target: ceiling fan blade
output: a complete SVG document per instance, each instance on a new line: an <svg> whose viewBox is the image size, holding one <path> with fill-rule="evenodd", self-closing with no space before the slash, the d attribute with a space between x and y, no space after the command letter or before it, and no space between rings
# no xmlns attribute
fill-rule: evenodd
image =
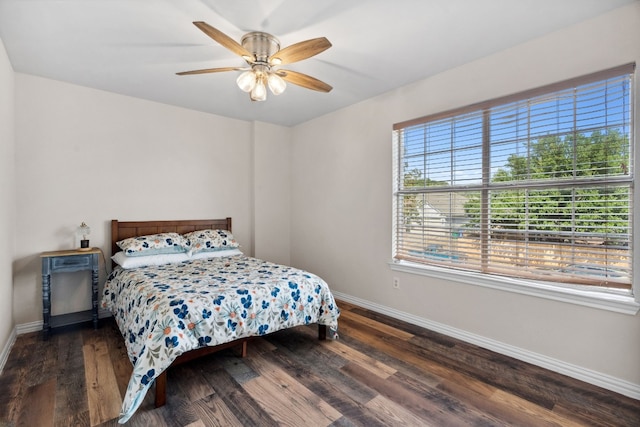
<svg viewBox="0 0 640 427"><path fill-rule="evenodd" d="M215 41L224 47L237 54L243 57L247 62L252 63L255 61L254 55L233 39L222 32L202 21L195 21L193 24Z"/></svg>
<svg viewBox="0 0 640 427"><path fill-rule="evenodd" d="M288 70L278 70L277 73L278 75L288 82L308 89L315 90L321 92L330 92L333 87L315 78L302 73L297 72Z"/></svg>
<svg viewBox="0 0 640 427"><path fill-rule="evenodd" d="M181 72L175 73L178 75L187 75L202 74L211 73L224 72L229 71L244 70L244 68L234 67L222 67L220 68L216 68L204 69L196 70Z"/></svg>
<svg viewBox="0 0 640 427"><path fill-rule="evenodd" d="M273 65L288 64L309 58L322 52L333 45L324 37L321 37L296 43L278 51L269 58L269 62Z"/></svg>

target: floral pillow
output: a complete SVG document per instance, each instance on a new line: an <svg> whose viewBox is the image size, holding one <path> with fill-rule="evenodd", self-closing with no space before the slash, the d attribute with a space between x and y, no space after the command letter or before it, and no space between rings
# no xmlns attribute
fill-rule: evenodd
<svg viewBox="0 0 640 427"><path fill-rule="evenodd" d="M205 230L200 230L184 234L183 236L186 240L192 254L204 251L215 251L236 248L240 246L229 231L220 229L207 229Z"/></svg>
<svg viewBox="0 0 640 427"><path fill-rule="evenodd" d="M189 243L184 237L177 233L157 233L159 234L148 235L129 238L116 243L122 250L126 256L144 256L162 254L181 253L189 251Z"/></svg>

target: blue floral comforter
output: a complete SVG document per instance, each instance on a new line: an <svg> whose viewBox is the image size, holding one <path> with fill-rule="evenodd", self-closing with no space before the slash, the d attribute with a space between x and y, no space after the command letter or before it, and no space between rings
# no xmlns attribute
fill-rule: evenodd
<svg viewBox="0 0 640 427"><path fill-rule="evenodd" d="M339 311L327 284L317 276L305 271L241 255L236 256L191 260L175 264L131 269L114 268L104 287L102 306L112 312L124 338L133 370L123 402L119 423L125 423L138 408L152 383L182 353L204 346L213 346L244 337L257 336L300 325L319 323L336 331Z"/></svg>

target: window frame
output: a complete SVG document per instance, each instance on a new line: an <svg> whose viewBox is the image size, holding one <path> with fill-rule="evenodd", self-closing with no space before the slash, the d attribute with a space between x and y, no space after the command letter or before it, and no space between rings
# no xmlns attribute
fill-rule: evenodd
<svg viewBox="0 0 640 427"><path fill-rule="evenodd" d="M631 291L626 290L618 292L610 288L603 290L593 286L579 286L554 282L547 282L535 279L522 279L475 271L457 270L436 265L430 265L394 258L397 252L398 232L399 223L397 210L400 167L399 142L392 138L393 150L393 166L392 170L393 188L392 259L388 262L391 270L453 281L460 283L480 286L544 298L622 313L634 315L640 311L638 276L640 276L640 256L633 257L631 269L637 273L632 275ZM621 66L506 96L394 124L393 131L438 120L489 109L489 108L575 87L626 74L631 74L631 134L632 156L631 161L638 166L638 151L635 147L636 139L636 131L638 120L636 107L640 99L638 87L635 83L635 63L630 63ZM634 181L630 184L633 197L632 226L640 231L640 211L639 207L640 193ZM631 246L637 251L640 241L637 231L632 237Z"/></svg>

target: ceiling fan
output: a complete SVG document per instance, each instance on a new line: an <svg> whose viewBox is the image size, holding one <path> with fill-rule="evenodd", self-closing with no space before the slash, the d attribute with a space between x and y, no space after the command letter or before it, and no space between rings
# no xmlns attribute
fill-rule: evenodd
<svg viewBox="0 0 640 427"><path fill-rule="evenodd" d="M332 90L332 86L308 75L290 70L279 69L275 67L300 61L317 55L333 45L324 37L302 41L281 49L278 39L270 34L262 32L251 32L244 35L239 43L217 29L202 21L197 21L192 23L219 44L242 57L250 67L226 67L205 69L181 72L175 74L180 75L187 75L234 71L244 71L237 79L238 86L244 91L249 93L252 101L265 101L267 93L266 89L267 85L274 95L279 95L286 89L285 81L305 88L321 92L328 92Z"/></svg>

